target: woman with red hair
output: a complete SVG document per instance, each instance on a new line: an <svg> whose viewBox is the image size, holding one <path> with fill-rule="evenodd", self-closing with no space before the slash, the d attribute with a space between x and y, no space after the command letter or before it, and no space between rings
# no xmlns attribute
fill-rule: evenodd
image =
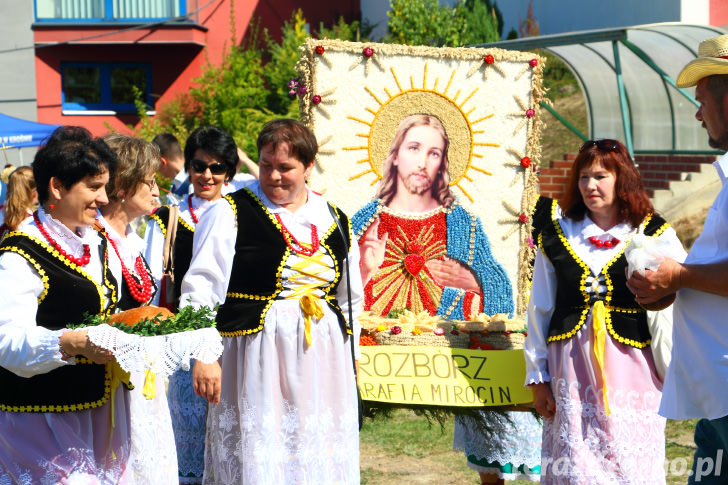
<svg viewBox="0 0 728 485"><path fill-rule="evenodd" d="M543 416L541 483L623 483L638 476L647 483L664 483L664 418L657 415L665 366L657 364L650 345L656 331L651 319L659 316L639 306L626 286L626 266L625 249L635 234L653 235L685 255L674 231L654 210L645 190L638 171L623 144L616 140L605 139L584 142L574 163L564 197L559 204L553 203L550 222L539 236L528 315L528 334L524 348L527 370L526 384L533 389L535 409Z"/></svg>

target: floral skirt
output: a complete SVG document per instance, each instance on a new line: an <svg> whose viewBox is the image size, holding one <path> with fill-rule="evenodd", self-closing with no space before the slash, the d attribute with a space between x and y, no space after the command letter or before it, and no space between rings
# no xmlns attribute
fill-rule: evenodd
<svg viewBox="0 0 728 485"><path fill-rule="evenodd" d="M507 412L510 421L504 419L497 423L490 423L495 437L485 436L477 431L477 425L473 423L471 418L459 417L455 419L454 442L454 449L465 453L469 467L479 472L490 474L496 474L501 478L507 480L524 479L538 481L540 472L541 446L542 428L534 415L528 412Z"/></svg>
<svg viewBox="0 0 728 485"><path fill-rule="evenodd" d="M356 386L348 337L344 338L337 317L326 307L323 319L311 321L311 346L305 344L304 325L298 300L281 300L274 303L267 313L263 330L253 335L223 338L224 350L221 358L222 374L222 391L220 404L209 407L206 443L204 484L359 484L358 412Z"/></svg>

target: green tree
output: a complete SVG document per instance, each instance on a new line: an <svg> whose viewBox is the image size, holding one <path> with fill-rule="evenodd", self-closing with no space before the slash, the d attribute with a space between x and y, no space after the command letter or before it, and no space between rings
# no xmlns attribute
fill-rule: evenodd
<svg viewBox="0 0 728 485"><path fill-rule="evenodd" d="M289 20L285 22L282 31L283 35L280 44L270 37L267 31L264 32L269 59L263 71L269 93L267 101L267 108L277 113L285 113L297 117L298 103L289 93L288 82L296 76L295 66L300 54L298 48L310 36L306 29L306 20L301 9L297 9Z"/></svg>
<svg viewBox="0 0 728 485"><path fill-rule="evenodd" d="M502 16L495 5L488 0L461 0L453 7L440 4L438 0L391 0L388 16L388 35L383 41L402 44L440 46L459 46L499 41L502 25ZM499 27L499 16L501 20L501 26Z"/></svg>
<svg viewBox="0 0 728 485"><path fill-rule="evenodd" d="M500 41L503 24L502 15L495 5L488 0L467 0L456 6L458 16L461 16L464 20L464 30L461 35L461 41L463 45L471 45L495 42Z"/></svg>

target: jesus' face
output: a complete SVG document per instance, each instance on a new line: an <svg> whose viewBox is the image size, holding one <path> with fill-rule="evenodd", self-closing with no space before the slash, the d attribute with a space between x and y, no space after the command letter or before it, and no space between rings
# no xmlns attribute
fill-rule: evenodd
<svg viewBox="0 0 728 485"><path fill-rule="evenodd" d="M430 189L443 162L445 141L442 135L436 128L426 125L418 125L410 128L401 144L393 162L398 168L398 188L402 187L411 193L419 195L424 193Z"/></svg>

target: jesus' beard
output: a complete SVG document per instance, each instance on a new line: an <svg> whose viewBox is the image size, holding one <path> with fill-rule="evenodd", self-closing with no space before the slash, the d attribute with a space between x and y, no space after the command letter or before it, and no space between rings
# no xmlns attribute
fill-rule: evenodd
<svg viewBox="0 0 728 485"><path fill-rule="evenodd" d="M401 178L404 186L411 194L420 195L430 190L433 182L431 178L424 172L413 172L402 178Z"/></svg>

